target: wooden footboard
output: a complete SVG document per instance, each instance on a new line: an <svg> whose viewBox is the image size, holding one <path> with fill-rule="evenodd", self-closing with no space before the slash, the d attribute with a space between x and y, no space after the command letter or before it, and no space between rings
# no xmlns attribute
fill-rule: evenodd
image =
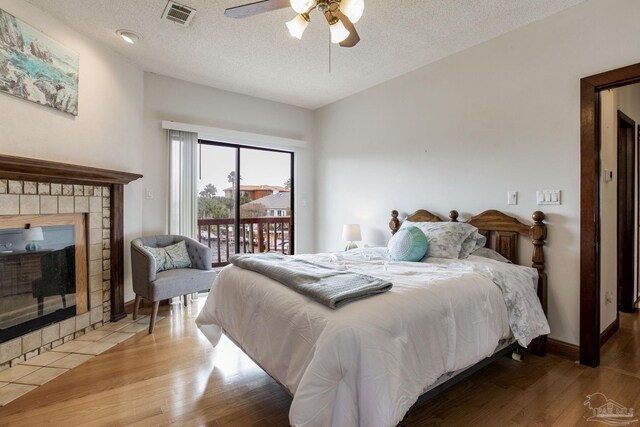
<svg viewBox="0 0 640 427"><path fill-rule="evenodd" d="M533 221L531 225L524 224L515 218L497 210L487 210L478 215L472 217L465 222L474 226L488 239L486 245L514 263L523 265L528 264L520 262L518 251L518 241L521 236L531 240L533 246L532 267L537 269L539 276L537 293L546 316L547 313L547 275L545 271L545 262L543 249L547 236L547 228L544 223L545 215L539 211L534 212L532 216ZM404 219L413 222L442 222L442 218L424 209L420 209ZM536 339L530 344L529 349L532 353L542 356L546 354L546 335ZM398 219L399 212L394 209L391 213L392 218L389 224L392 234L396 234L402 222ZM449 221L458 222L459 213L453 209L449 214Z"/></svg>

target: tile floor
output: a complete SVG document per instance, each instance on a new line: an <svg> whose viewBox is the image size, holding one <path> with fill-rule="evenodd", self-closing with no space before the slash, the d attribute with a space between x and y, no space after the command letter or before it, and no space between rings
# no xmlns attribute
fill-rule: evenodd
<svg viewBox="0 0 640 427"><path fill-rule="evenodd" d="M0 406L6 405L12 401L61 375L122 342L140 332L147 330L149 325L149 316L141 316L134 322L130 314L126 318L114 323L108 323L102 327L30 359L18 365L0 372ZM157 316L157 322L165 317Z"/></svg>

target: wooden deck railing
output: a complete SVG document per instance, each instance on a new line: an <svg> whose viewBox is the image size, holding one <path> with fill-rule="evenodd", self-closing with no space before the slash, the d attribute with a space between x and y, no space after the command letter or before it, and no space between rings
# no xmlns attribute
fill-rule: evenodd
<svg viewBox="0 0 640 427"><path fill-rule="evenodd" d="M240 222L240 253L279 252L285 254L291 254L290 243L292 237L290 233L291 227L291 217L260 217L258 218L242 218ZM234 223L234 218L225 218L223 219L198 219L198 240L213 250L213 266L217 267L227 265L229 256L235 254Z"/></svg>

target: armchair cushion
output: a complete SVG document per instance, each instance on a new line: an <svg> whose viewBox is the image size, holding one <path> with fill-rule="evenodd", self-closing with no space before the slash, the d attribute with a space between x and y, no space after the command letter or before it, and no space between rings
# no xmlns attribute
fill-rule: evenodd
<svg viewBox="0 0 640 427"><path fill-rule="evenodd" d="M156 262L156 272L173 269L182 268L191 268L192 263L184 240L172 245L157 248L148 246L143 247L152 254Z"/></svg>

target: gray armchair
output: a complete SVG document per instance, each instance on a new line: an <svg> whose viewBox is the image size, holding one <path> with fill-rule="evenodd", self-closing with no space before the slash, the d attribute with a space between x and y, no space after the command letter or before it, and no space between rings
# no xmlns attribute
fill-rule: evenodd
<svg viewBox="0 0 640 427"><path fill-rule="evenodd" d="M211 289L216 273L212 270L212 254L211 249L192 239L183 236L173 235L138 237L131 242L131 256L133 289L136 295L134 306L133 319L137 319L139 305L142 298L153 302L153 306L149 328L149 333L153 332L155 322L160 301L182 295L186 306L187 303L187 295L193 293ZM156 261L152 254L143 247L163 247L184 241L192 264L191 268L183 268L163 271L156 273Z"/></svg>

